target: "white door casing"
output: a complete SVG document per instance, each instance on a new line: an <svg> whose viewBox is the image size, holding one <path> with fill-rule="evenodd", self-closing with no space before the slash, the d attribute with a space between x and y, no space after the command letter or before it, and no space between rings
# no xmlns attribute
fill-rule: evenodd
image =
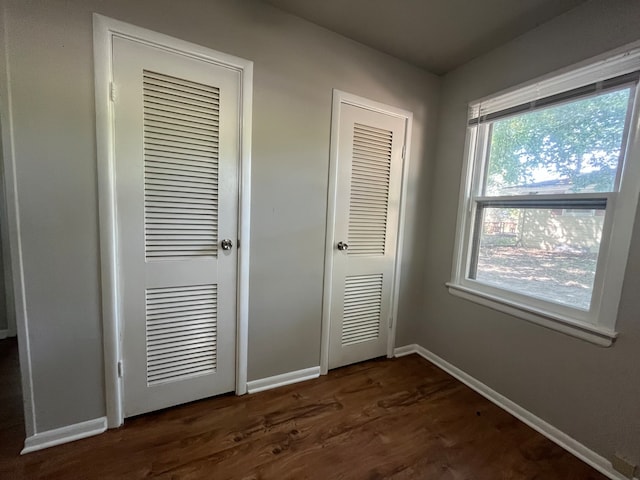
<svg viewBox="0 0 640 480"><path fill-rule="evenodd" d="M232 390L239 394L246 393L249 239L251 109L252 97L252 62L98 15L94 13L94 34L97 128L106 399L109 428L123 424L126 392L126 416ZM142 319L129 335L125 312L132 307ZM192 332L207 340L191 346L175 333ZM122 340L137 337L142 348L127 349ZM227 238L233 242L233 249L223 252L218 241ZM127 389L123 387L120 361L123 357ZM119 105L129 108L129 117L120 118ZM126 161L115 153L123 148L131 154ZM124 43L131 52L122 64L122 49ZM219 136L219 155L214 155L215 136ZM140 359L145 367L131 370L131 364L140 365ZM220 98L219 110L215 111L216 95ZM162 159L162 150L174 153ZM166 343L178 348L168 352ZM192 347L200 348L177 357ZM203 165L201 156L210 157ZM176 373L184 377L175 382ZM236 249L242 239L244 248ZM126 235L134 241L122 241Z"/></svg>
<svg viewBox="0 0 640 480"><path fill-rule="evenodd" d="M393 346L392 318L396 315L397 303L394 298L397 294L398 246L403 191L405 139L412 114L336 91L333 114L331 183L335 189L330 195L326 258L323 339L329 345L323 345L323 368L333 368L387 354Z"/></svg>

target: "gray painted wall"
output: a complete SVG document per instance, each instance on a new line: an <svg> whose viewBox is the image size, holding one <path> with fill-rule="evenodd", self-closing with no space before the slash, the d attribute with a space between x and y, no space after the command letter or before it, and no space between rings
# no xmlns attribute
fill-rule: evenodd
<svg viewBox="0 0 640 480"><path fill-rule="evenodd" d="M93 78L92 11L254 61L253 162L249 342L249 380L319 365L319 354L332 87L413 111L415 115L411 157L406 240L398 334L398 344L412 343L421 303L426 229L426 179L434 137L439 78L259 2L214 0L109 0L6 0L10 81L12 92L16 168L36 418L36 430L40 432L105 415L100 307L98 205L96 182L95 122Z"/></svg>
<svg viewBox="0 0 640 480"><path fill-rule="evenodd" d="M618 320L619 339L612 348L602 348L449 295L443 283L450 279L468 102L574 63L640 38L640 2L623 0L594 0L469 63L444 77L439 120L438 142L430 201L430 220L429 251L426 272L424 315L418 326L417 342L606 457L618 452L640 464L640 324L638 317L640 302L637 289L640 272L640 226L637 220Z"/></svg>

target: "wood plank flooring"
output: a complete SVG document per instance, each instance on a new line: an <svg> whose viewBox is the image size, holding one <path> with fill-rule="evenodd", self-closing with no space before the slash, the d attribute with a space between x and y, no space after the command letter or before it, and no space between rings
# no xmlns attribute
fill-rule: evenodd
<svg viewBox="0 0 640 480"><path fill-rule="evenodd" d="M336 370L319 379L242 397L229 395L198 402L127 420L125 427L95 437L18 457L22 439L13 429L3 433L0 463L0 479L241 479L245 480L286 479L361 479L496 480L519 479L605 480L603 476L417 355L393 360L375 360Z"/></svg>
<svg viewBox="0 0 640 480"><path fill-rule="evenodd" d="M22 447L25 437L19 365L18 347L16 338L0 340L0 479L5 479L2 466L7 461L16 457L16 452L19 452Z"/></svg>

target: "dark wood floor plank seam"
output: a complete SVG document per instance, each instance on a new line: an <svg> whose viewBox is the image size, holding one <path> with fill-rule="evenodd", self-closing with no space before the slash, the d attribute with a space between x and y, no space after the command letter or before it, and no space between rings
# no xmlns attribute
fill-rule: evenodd
<svg viewBox="0 0 640 480"><path fill-rule="evenodd" d="M447 480L606 480L603 476L477 393L416 354L398 359L380 359L339 369L318 379L242 397L224 396L201 401L127 420L124 427L88 439L23 456L16 454L24 437L12 418L0 417L0 478L13 480L124 479L192 480L207 479L259 480L410 479ZM17 366L17 348L0 352L1 379L20 374L9 372L11 365ZM16 395L3 395L2 400L15 401Z"/></svg>

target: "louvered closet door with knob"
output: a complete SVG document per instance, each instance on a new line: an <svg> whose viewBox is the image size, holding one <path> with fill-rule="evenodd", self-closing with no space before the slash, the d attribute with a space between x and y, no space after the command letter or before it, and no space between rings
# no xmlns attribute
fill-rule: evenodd
<svg viewBox="0 0 640 480"><path fill-rule="evenodd" d="M114 129L118 262L122 333L125 416L131 416L231 391L235 389L236 304L239 132L239 73L205 61L116 37L113 45Z"/></svg>
<svg viewBox="0 0 640 480"><path fill-rule="evenodd" d="M402 155L407 119L341 103L337 159L337 187L335 219L335 238L333 253L330 324L329 369L385 355L390 324L402 173Z"/></svg>

